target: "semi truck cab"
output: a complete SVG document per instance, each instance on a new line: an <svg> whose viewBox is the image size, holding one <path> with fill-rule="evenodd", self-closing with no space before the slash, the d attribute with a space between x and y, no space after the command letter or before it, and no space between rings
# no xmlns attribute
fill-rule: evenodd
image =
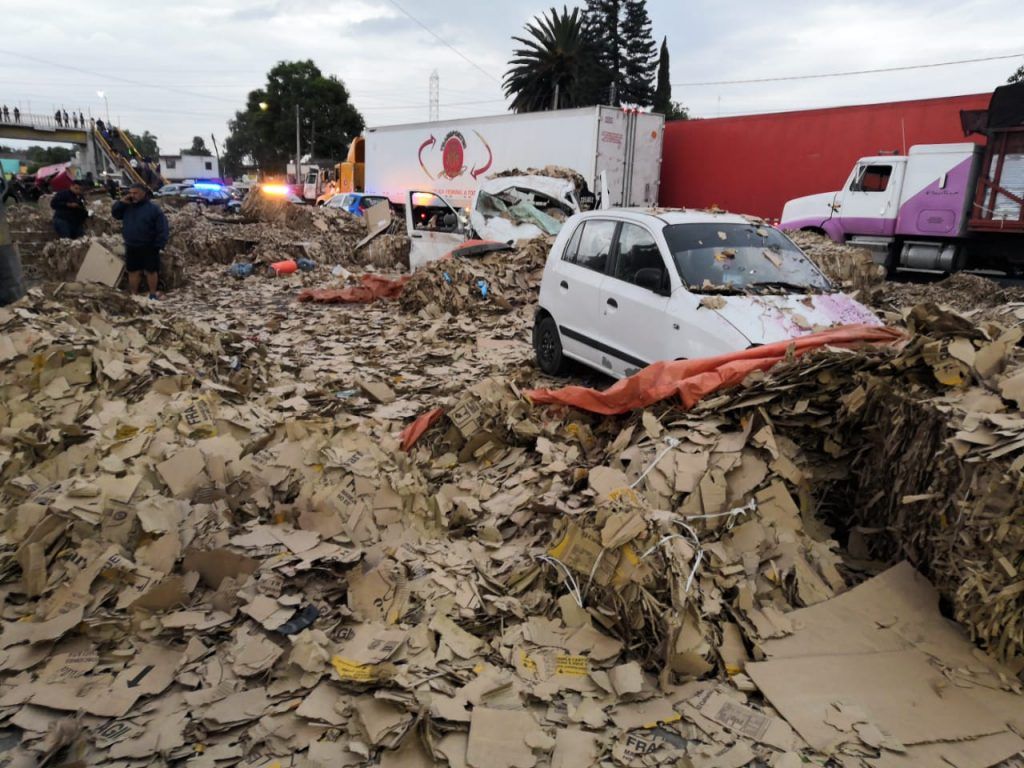
<svg viewBox="0 0 1024 768"><path fill-rule="evenodd" d="M944 271L957 268L958 249L948 240L965 237L981 149L972 143L914 146L906 156L884 155L860 158L840 191L794 199L786 203L780 224L783 229L819 231L836 242L856 244L869 249L877 261L890 267Z"/></svg>
<svg viewBox="0 0 1024 768"><path fill-rule="evenodd" d="M1024 83L999 87L993 94L988 110L960 113L965 135L984 134L986 144L958 143L913 146L906 156L884 155L860 158L840 191L792 199L785 205L780 222L781 229L813 231L828 235L835 242L855 244L870 249L876 261L887 266L890 272L900 269L946 272L964 268L993 269L1015 274L1024 270Z"/></svg>

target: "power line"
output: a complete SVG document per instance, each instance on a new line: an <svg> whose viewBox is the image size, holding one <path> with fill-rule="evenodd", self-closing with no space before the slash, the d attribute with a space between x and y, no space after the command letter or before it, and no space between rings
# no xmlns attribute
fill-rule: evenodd
<svg viewBox="0 0 1024 768"><path fill-rule="evenodd" d="M470 59L464 54L453 46L415 17L409 13L395 0L388 1L399 10L403 14L468 63L479 71L499 83L501 81L492 74Z"/></svg>
<svg viewBox="0 0 1024 768"><path fill-rule="evenodd" d="M913 70L1001 60L1022 57L1024 53L1017 53L1004 55L924 64L851 71L762 78L682 83L672 83L672 87L690 87L747 84L829 78Z"/></svg>
<svg viewBox="0 0 1024 768"><path fill-rule="evenodd" d="M78 72L84 74L147 88L152 88L194 97L232 103L237 103L236 100L223 98L172 87L155 85L132 79L111 75L105 75L96 71L60 63L18 52L0 48L0 54L6 54L54 67Z"/></svg>

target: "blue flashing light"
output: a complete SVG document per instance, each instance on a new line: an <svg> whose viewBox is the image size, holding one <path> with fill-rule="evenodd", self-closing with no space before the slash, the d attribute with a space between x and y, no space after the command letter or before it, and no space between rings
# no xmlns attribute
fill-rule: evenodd
<svg viewBox="0 0 1024 768"><path fill-rule="evenodd" d="M199 190L219 190L223 189L223 185L215 183L194 183L193 188Z"/></svg>

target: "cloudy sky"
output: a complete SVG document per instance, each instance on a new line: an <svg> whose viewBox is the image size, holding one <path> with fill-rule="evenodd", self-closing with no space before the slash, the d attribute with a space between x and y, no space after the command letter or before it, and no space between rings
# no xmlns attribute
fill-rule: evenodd
<svg viewBox="0 0 1024 768"><path fill-rule="evenodd" d="M57 105L104 117L106 107L96 91L106 92L112 118L137 133L147 128L158 136L163 153L190 145L192 135L226 137L226 122L276 61L310 58L346 83L369 126L426 120L430 72L440 72L441 119L499 113L506 109L499 82L522 24L552 3L451 0L134 0L90 0L73 4L65 0L1 1L3 21L0 39L0 103L51 114ZM744 84L696 85L701 83L820 74L1024 54L1024 4L1016 0L845 0L788 0L769 13L767 4L750 0L648 0L656 38L668 37L674 98L702 117L988 92L1024 62L1024 57L882 74Z"/></svg>

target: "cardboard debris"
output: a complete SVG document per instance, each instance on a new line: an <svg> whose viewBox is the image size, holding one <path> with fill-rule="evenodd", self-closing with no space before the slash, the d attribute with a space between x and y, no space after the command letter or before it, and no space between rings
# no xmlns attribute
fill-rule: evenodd
<svg viewBox="0 0 1024 768"><path fill-rule="evenodd" d="M169 275L188 273L195 279L160 303L141 302L98 284L42 284L0 314L0 459L4 607L0 620L0 704L10 765L385 766L797 766L1020 765L1024 525L1020 500L1024 421L1020 416L1022 298L960 277L927 286L866 285L861 293L909 334L893 348L821 349L754 374L685 411L667 402L612 418L530 404L523 391L562 384L541 375L531 361L532 309L549 239L528 240L509 252L437 262L398 284L367 268L377 247L398 254L404 238L388 229L355 254L364 221L262 201L234 220L184 209L173 212ZM344 265L337 277L320 268L279 279L223 279L224 265L285 258ZM295 302L300 289L344 291L385 280L400 300L353 305ZM47 245L58 258L43 278L73 278L89 246ZM415 439L401 446L399 435L423 413ZM94 241L117 248L110 229ZM938 613L940 597L956 624Z"/></svg>
<svg viewBox="0 0 1024 768"><path fill-rule="evenodd" d="M89 246L75 279L79 282L96 282L115 288L120 281L124 268L124 261L96 242L92 242Z"/></svg>

